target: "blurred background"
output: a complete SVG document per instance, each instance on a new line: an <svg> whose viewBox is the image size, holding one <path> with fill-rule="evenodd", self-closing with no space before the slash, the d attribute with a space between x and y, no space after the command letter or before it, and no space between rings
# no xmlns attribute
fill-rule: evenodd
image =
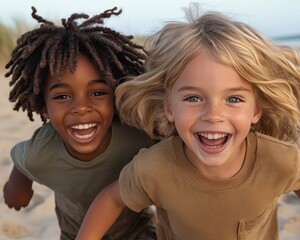
<svg viewBox="0 0 300 240"><path fill-rule="evenodd" d="M133 35L138 39L144 39L161 28L164 22L176 20L184 20L184 13L183 8L188 7L191 1L183 0L109 0L53 0L49 1L37 0L9 0L0 2L0 64L6 60L15 44L16 38L26 31L37 26L36 22L31 16L31 6L35 6L39 15L51 21L60 23L61 18L68 18L73 12L86 13L92 16L115 6L124 10L120 16L109 19L105 24L125 34ZM204 0L202 1L195 1L200 3L203 10L214 10L222 12L234 18L248 23L258 30L271 37L285 44L300 46L300 1L298 0L237 0Z"/></svg>

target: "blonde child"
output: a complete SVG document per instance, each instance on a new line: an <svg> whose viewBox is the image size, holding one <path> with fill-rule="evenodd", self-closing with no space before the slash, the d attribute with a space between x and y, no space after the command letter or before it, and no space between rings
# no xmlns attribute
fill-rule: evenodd
<svg viewBox="0 0 300 240"><path fill-rule="evenodd" d="M88 208L100 190L117 179L122 167L131 160L140 148L152 146L153 142L146 134L131 127L121 124L116 113L114 103L114 89L124 77L139 75L144 71L143 62L146 56L142 47L134 43L131 36L126 36L102 25L105 20L122 12L116 8L110 9L90 18L85 14L73 14L67 19L62 19L62 25L57 25L40 17L33 6L32 16L40 23L39 27L22 35L19 39L10 61L6 67L10 69L6 76L12 76L10 84L12 88L9 99L15 103L14 111L21 109L27 112L29 119L33 121L33 113L37 113L45 124L41 128L37 129L30 140L19 143L13 147L11 154L14 164L11 174L3 190L5 203L11 208L18 210L28 205L33 195L32 183L35 181L48 187L55 192L56 213L61 231L60 239L74 240ZM104 239L132 240L141 239L156 239L152 216L147 210L137 213L126 208L109 232L105 235Z"/></svg>
<svg viewBox="0 0 300 240"><path fill-rule="evenodd" d="M278 46L246 24L235 21L219 13L211 12L198 16L192 7L189 12L189 22L173 22L166 24L162 30L153 36L153 42L146 64L146 73L139 76L119 86L116 92L116 103L121 119L128 124L144 130L151 136L162 138L161 142L149 149L141 150L129 164L123 168L118 181L112 184L98 195L89 210L77 237L78 240L86 240L99 239L109 228L124 206L138 212L151 205L156 205L158 218L157 229L158 239L193 240L278 239L276 211L278 197L285 193L295 191L300 195L300 155L296 142L299 136L300 112L300 65L299 53L288 47ZM102 222L101 229L95 226Z"/></svg>

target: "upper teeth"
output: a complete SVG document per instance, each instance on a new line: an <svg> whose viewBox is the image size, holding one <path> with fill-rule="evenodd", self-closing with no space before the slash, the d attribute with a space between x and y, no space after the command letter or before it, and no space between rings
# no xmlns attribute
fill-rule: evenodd
<svg viewBox="0 0 300 240"><path fill-rule="evenodd" d="M211 140L215 139L213 140L217 139L227 136L227 134L223 133L200 133L201 136Z"/></svg>
<svg viewBox="0 0 300 240"><path fill-rule="evenodd" d="M79 130L91 128L96 126L96 123L90 123L88 124L80 124L72 126L73 129L78 129Z"/></svg>

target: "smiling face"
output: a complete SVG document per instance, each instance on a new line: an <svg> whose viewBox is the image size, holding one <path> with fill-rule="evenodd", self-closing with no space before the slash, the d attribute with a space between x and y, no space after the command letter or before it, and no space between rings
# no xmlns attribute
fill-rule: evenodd
<svg viewBox="0 0 300 240"><path fill-rule="evenodd" d="M56 130L62 138L69 153L78 160L85 161L91 160L105 151L110 142L110 127L114 114L114 94L112 89L102 77L99 71L89 59L80 54L77 64L77 68L74 74L71 74L69 70L65 70L59 79L49 76L44 92L46 107L46 111L45 116L49 119Z"/></svg>
<svg viewBox="0 0 300 240"><path fill-rule="evenodd" d="M238 172L242 165L245 153L245 139L250 130L251 124L255 124L260 120L261 112L256 105L252 85L240 77L232 67L221 64L217 62L208 54L203 52L190 61L174 84L172 88L169 96L165 103L165 113L169 121L174 123L178 133L185 143L185 152L187 157L195 167L208 177L222 179L231 177Z"/></svg>

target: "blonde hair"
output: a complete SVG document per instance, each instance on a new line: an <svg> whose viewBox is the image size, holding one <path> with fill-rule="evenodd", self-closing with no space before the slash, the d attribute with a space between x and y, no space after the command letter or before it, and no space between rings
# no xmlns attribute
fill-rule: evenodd
<svg viewBox="0 0 300 240"><path fill-rule="evenodd" d="M116 105L121 120L128 124L145 131L153 138L162 138L177 134L174 124L169 122L164 113L163 103L167 97L171 88L189 61L202 51L208 51L219 62L233 67L242 78L253 84L257 103L263 112L260 121L254 126L253 130L287 141L296 141L299 135L300 117L299 107L300 89L299 52L290 47L277 45L262 35L245 23L234 21L220 13L209 12L199 17L198 12L193 8L188 8L187 13L188 22L169 22L158 32L149 39L151 45L148 58L145 63L146 73L139 76L118 86L116 92Z"/></svg>

